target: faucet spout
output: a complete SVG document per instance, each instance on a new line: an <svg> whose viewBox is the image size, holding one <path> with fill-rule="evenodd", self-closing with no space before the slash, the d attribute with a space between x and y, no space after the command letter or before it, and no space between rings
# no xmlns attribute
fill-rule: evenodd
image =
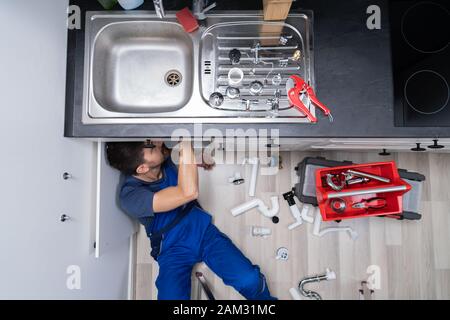
<svg viewBox="0 0 450 320"><path fill-rule="evenodd" d="M202 20L206 19L206 12L207 12L217 6L215 2L209 5L208 4L208 0L193 0L192 9L193 14L198 20Z"/></svg>
<svg viewBox="0 0 450 320"><path fill-rule="evenodd" d="M154 5L157 16L161 19L165 17L165 13L163 4L163 0L153 0Z"/></svg>

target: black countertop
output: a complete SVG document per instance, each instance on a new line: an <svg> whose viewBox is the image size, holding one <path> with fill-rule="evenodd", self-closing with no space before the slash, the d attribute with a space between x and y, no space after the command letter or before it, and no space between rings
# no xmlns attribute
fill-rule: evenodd
<svg viewBox="0 0 450 320"><path fill-rule="evenodd" d="M391 60L388 7L388 0L348 0L344 1L310 0L295 1L290 12L300 9L310 9L314 11L314 42L316 94L332 111L335 122L331 123L318 111L319 122L315 125L305 124L202 124L201 128L203 132L209 129L221 129L225 134L225 129L241 128L245 130L249 128L260 129L278 129L280 137L342 137L360 138L379 137L403 138L450 137L450 127L394 127L393 78ZM139 138L146 137L170 137L173 130L183 128L189 130L194 136L194 124L131 124L85 125L81 122L83 77L84 43L84 11L103 10L96 0L74 0L70 2L81 7L83 19L81 30L73 30L68 32L66 115L65 137ZM217 0L216 10L262 10L262 0L246 1L231 1ZM366 28L367 7L374 4L380 6L382 18L382 30L370 30ZM164 0L166 11L181 9L191 1L174 1ZM140 9L153 11L153 2L147 0Z"/></svg>

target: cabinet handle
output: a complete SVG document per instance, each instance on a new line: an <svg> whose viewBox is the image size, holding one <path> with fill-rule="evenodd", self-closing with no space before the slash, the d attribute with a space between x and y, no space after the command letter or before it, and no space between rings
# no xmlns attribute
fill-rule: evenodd
<svg viewBox="0 0 450 320"><path fill-rule="evenodd" d="M71 219L70 218L68 215L64 214L62 214L60 218L61 223L62 222L64 222Z"/></svg>
<svg viewBox="0 0 450 320"><path fill-rule="evenodd" d="M384 150L377 155L384 156L388 156L392 154L388 152L387 153L387 149L382 149Z"/></svg>
<svg viewBox="0 0 450 320"><path fill-rule="evenodd" d="M72 176L70 173L64 172L63 175L63 179L65 180L67 180L73 177Z"/></svg>
<svg viewBox="0 0 450 320"><path fill-rule="evenodd" d="M433 139L435 140L431 140L433 141L433 145L428 146L429 149L443 149L444 147L443 145L439 145L438 143L438 139Z"/></svg>
<svg viewBox="0 0 450 320"><path fill-rule="evenodd" d="M421 147L421 143L416 143L416 147L411 149L411 151L420 152L426 151L426 149Z"/></svg>

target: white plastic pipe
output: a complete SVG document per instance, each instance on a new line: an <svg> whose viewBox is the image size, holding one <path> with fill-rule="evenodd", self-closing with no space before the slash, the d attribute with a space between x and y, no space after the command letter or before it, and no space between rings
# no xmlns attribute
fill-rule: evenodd
<svg viewBox="0 0 450 320"><path fill-rule="evenodd" d="M279 210L279 205L278 196L275 196L271 197L271 209L270 209L265 205L263 201L258 198L251 200L240 205L230 210L233 216L237 216L244 213L249 210L255 208L262 214L266 217L271 218L278 214Z"/></svg>
<svg viewBox="0 0 450 320"><path fill-rule="evenodd" d="M289 206L290 211L296 222L293 223L288 226L288 229L291 230L301 225L302 225L303 222L300 211L296 205L292 205L294 206Z"/></svg>
<svg viewBox="0 0 450 320"><path fill-rule="evenodd" d="M252 169L249 187L249 191L248 192L250 197L254 197L256 192L256 188L257 178L259 166L259 158L255 157L251 158L245 159L243 164L247 163L252 165Z"/></svg>
<svg viewBox="0 0 450 320"><path fill-rule="evenodd" d="M288 229L291 230L301 225L302 225L303 221L308 223L312 223L314 222L314 218L309 215L310 209L313 209L312 205L304 204L303 205L301 213L296 205L290 206L289 207L291 213L296 221L288 226Z"/></svg>
<svg viewBox="0 0 450 320"><path fill-rule="evenodd" d="M352 240L356 240L359 234L350 227L333 227L325 228L321 230L322 217L319 210L317 210L316 216L314 221L313 230L313 234L317 236L321 237L328 233L333 232L348 232L349 235Z"/></svg>
<svg viewBox="0 0 450 320"><path fill-rule="evenodd" d="M314 209L314 207L312 205L304 204L303 205L301 213L301 216L304 221L312 224L314 221L314 217L310 216L309 215L310 209Z"/></svg>
<svg viewBox="0 0 450 320"><path fill-rule="evenodd" d="M264 237L264 238L270 235L271 235L271 229L269 228L253 226L252 229L252 236L257 236Z"/></svg>

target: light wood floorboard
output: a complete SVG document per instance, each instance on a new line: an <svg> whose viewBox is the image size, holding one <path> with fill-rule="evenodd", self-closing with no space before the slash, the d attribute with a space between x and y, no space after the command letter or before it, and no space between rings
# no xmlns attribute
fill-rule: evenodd
<svg viewBox="0 0 450 320"><path fill-rule="evenodd" d="M381 286L374 294L373 299L450 299L450 155L430 153L394 153L386 158L374 153L332 152L282 152L283 168L274 176L258 176L257 196L269 205L271 195L280 195L280 224L275 224L254 210L237 217L231 217L230 209L250 199L247 192L251 171L251 166L231 165L219 165L211 172L200 172L200 201L203 207L213 215L215 224L234 242L253 263L260 265L262 272L266 275L272 294L281 299L291 299L288 289L296 286L303 277L324 272L325 268L332 268L337 274L337 280L313 284L308 287L319 292L324 299L358 299L359 283L370 275L365 272L370 265L380 266L381 274ZM305 156L322 156L329 159L348 160L358 163L395 160L398 167L421 173L427 177L422 194L421 205L422 221L400 221L384 218L356 219L344 221L338 225L349 225L359 233L359 238L353 242L345 233L324 235L321 239L312 235L312 225L305 224L291 231L286 228L293 220L288 207L281 195L291 189L298 180L294 168ZM138 236L136 290L136 299L155 299L157 294L154 282L158 273L158 267L149 254L150 248L143 227ZM217 299L244 299L234 289L227 286L202 263L194 268L204 272ZM251 235L251 226L260 226L272 228L272 235L267 238L256 238ZM226 180L237 171L241 172L246 180L245 184L235 187ZM275 260L276 249L283 246L289 248L289 261ZM193 279L192 297L197 297L197 282ZM326 225L337 225L334 221Z"/></svg>

